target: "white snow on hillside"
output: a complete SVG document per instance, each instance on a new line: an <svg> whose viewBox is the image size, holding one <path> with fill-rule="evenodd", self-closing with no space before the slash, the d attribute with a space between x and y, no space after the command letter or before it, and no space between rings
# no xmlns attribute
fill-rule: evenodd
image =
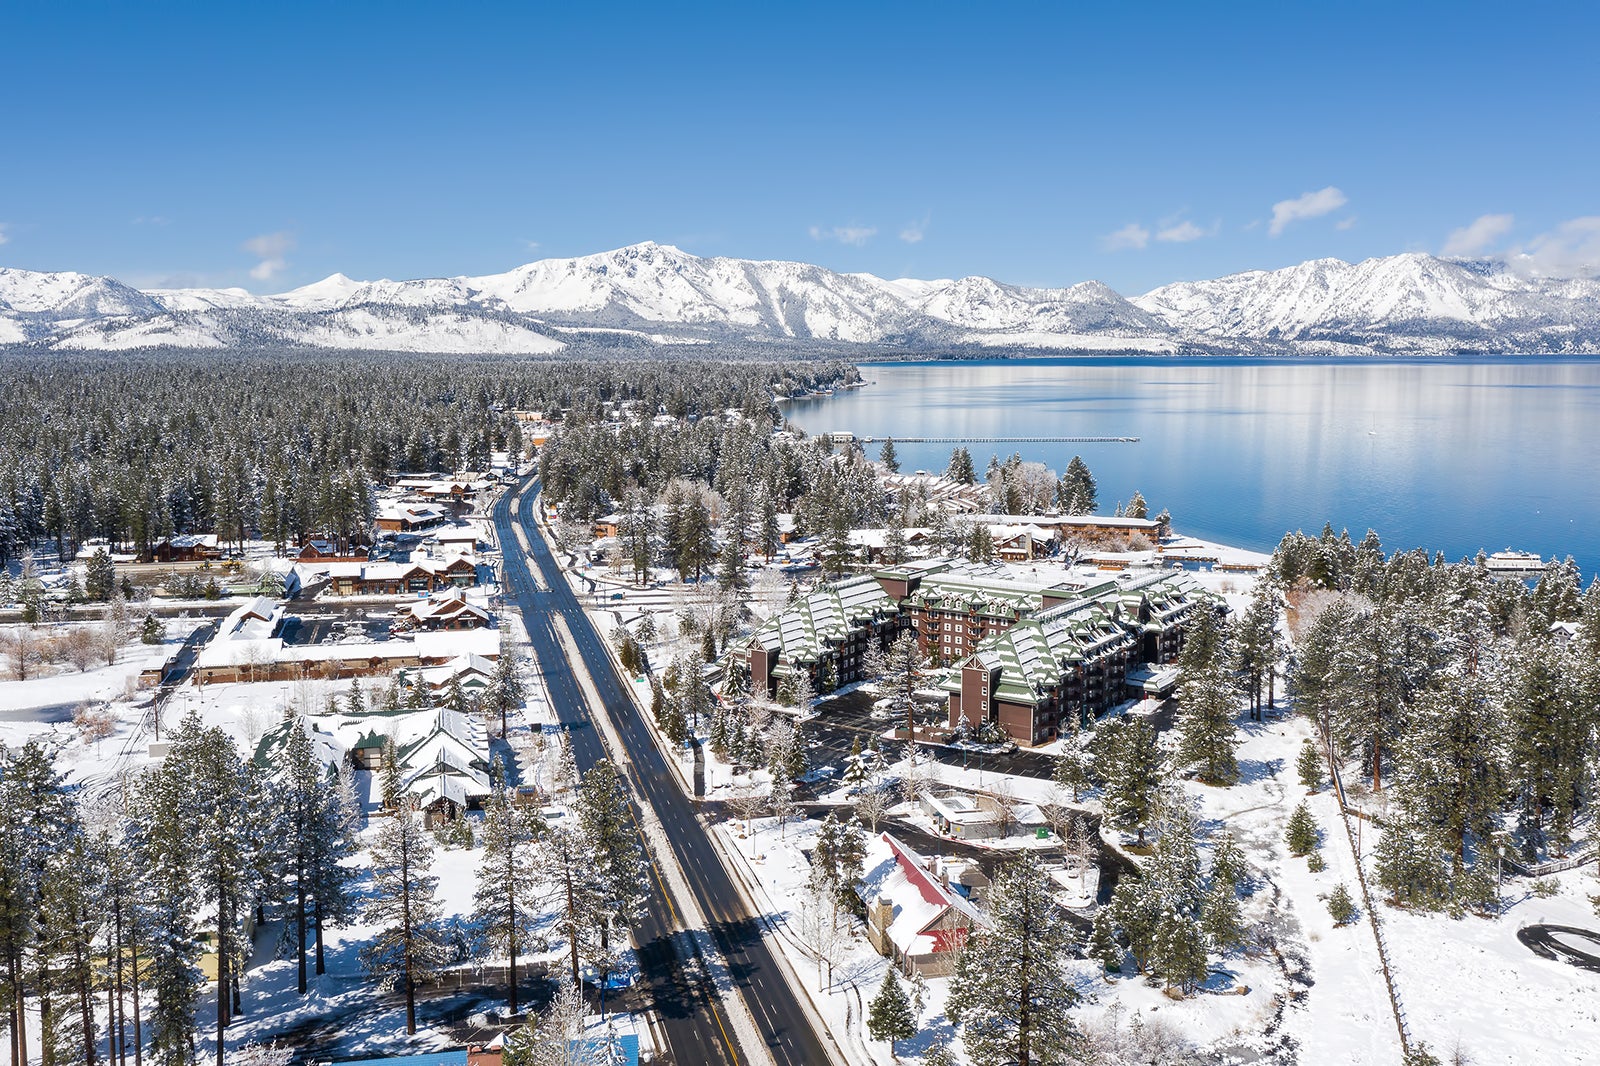
<svg viewBox="0 0 1600 1066"><path fill-rule="evenodd" d="M1130 299L1093 280L1063 288L1029 288L980 277L928 281L836 272L806 263L695 256L668 245L646 242L594 255L537 261L500 274L473 277L361 281L338 274L278 295L256 296L238 289L135 290L110 278L0 268L0 344L32 343L67 349L110 349L146 346L300 345L537 354L557 350L552 328L632 331L651 343L716 340L807 341L886 345L911 350L961 345L1071 351L1327 351L1330 345L1362 350L1436 352L1461 348L1530 353L1600 351L1600 281L1528 277L1493 261L1445 259L1415 252L1351 264L1325 258L1286 268L1169 285ZM354 316L330 324L331 312Z"/></svg>

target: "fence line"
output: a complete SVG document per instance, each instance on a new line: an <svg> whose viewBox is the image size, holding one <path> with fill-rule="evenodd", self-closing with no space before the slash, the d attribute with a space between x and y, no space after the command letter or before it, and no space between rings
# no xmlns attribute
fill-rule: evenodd
<svg viewBox="0 0 1600 1066"><path fill-rule="evenodd" d="M1328 763L1338 800L1341 819L1355 864L1358 883L1362 896L1364 909L1378 950L1380 964L1400 1041L1403 1058L1410 1055L1411 1041L1403 1007L1396 985L1389 959L1389 952L1367 880L1351 822L1344 787L1330 748Z"/></svg>
<svg viewBox="0 0 1600 1066"><path fill-rule="evenodd" d="M1562 859L1557 859L1537 864L1526 864L1508 856L1503 859L1505 865L1525 876L1538 877L1573 869L1596 860L1596 853L1585 852Z"/></svg>

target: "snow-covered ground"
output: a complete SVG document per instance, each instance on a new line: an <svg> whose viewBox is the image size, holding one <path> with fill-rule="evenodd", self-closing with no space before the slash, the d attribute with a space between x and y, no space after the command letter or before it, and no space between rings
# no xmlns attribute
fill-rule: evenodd
<svg viewBox="0 0 1600 1066"><path fill-rule="evenodd" d="M1251 868L1251 891L1242 908L1255 948L1212 959L1216 974L1207 989L1178 1002L1136 976L1102 981L1094 964L1078 965L1088 999L1079 1014L1090 1029L1164 1021L1217 1060L1389 1065L1400 1061L1400 1040L1381 972L1378 948L1364 910L1356 922L1336 927L1326 897L1341 882L1361 904L1354 856L1331 789L1307 794L1293 766L1309 727L1281 698L1278 712L1263 724L1240 720L1241 781L1225 789L1184 781L1209 833L1233 832ZM1491 918L1413 914L1378 904L1409 1035L1445 1057L1459 1047L1474 1063L1580 1062L1600 1040L1600 975L1533 955L1515 936L1520 926L1541 921L1600 929L1586 896L1600 891L1592 865L1555 876L1561 890L1553 899L1532 896L1529 879L1507 879L1505 912ZM738 818L720 828L762 907L781 929L799 913L815 822L790 822L781 832L770 818L756 820L749 841ZM874 992L885 965L857 931L833 982L816 980L816 959L796 935L780 936L840 1039L867 1043L860 1007ZM678 635L678 616L697 607L697 592L672 586L670 573L661 573L659 588L590 598L605 629L625 621L634 632L647 614L659 637L647 649L658 670L692 642ZM959 768L937 764L930 773L939 784L983 791L1003 787L1023 801L1048 799L1050 782ZM1305 798L1321 829L1323 871L1312 872L1305 858L1291 858L1282 839L1288 814ZM1231 568L1263 565L1267 555L1179 536L1166 545L1168 556L1197 556ZM1191 576L1242 612L1254 587L1254 574L1208 566ZM932 980L923 1036L901 1044L901 1061L915 1061L935 1035L951 1036L942 1008L947 979ZM1055 581L1104 576L1092 567L1043 560L1010 567L1019 578ZM765 772L738 776L708 753L708 781L718 796L767 787ZM781 608L788 579L761 572L751 597L758 617ZM1369 864L1376 831L1363 826L1362 852ZM1154 553L1128 553L1133 566L1154 564ZM904 804L893 812L910 825L922 821ZM886 1045L872 1045L872 1061L888 1061ZM845 800L843 783L824 799Z"/></svg>
<svg viewBox="0 0 1600 1066"><path fill-rule="evenodd" d="M1073 963L1086 999L1078 1014L1089 1029L1165 1023L1218 1061L1385 1064L1399 1062L1399 1041L1367 915L1340 928L1328 913L1325 896L1342 882L1360 903L1355 857L1330 789L1307 795L1293 765L1309 727L1280 702L1278 715L1259 725L1241 719L1239 784L1223 788L1183 782L1201 816L1203 854L1223 828L1234 834L1249 864L1251 891L1243 906L1254 949L1213 958L1214 978L1201 992L1179 1001L1134 975L1105 980L1090 961ZM1459 1046L1475 1064L1600 1061L1600 975L1537 956L1517 939L1518 929L1537 922L1600 929L1588 897L1600 890L1594 863L1554 876L1555 895L1534 895L1531 878L1506 878L1503 912L1491 918L1415 914L1378 904L1408 1031L1444 1056ZM136 687L139 672L166 659L198 621L172 620L164 645L127 644L114 664L79 672L66 663L48 665L32 680L0 682L0 741L13 745L35 736L52 737L72 778L94 785L150 762L150 692ZM866 1038L863 1013L886 967L855 926L837 950L832 976L818 973L814 932L807 926L804 886L816 821L755 818L751 837L737 817L716 827L728 861L772 926L773 937L853 1061L889 1064L888 1046ZM293 992L293 962L276 959L276 930L265 929L248 975L245 1016L229 1033L239 1043L297 1032L326 1036L337 1025L339 1048L368 1051L443 1045L442 1032L403 1039L403 1005L375 997L355 955L372 931L358 923L332 932L327 973L304 1000ZM637 633L646 617L657 633L646 649L657 671L698 642L681 622L712 608L713 588L683 588L662 571L654 588L638 589L604 567L573 575L589 606L606 631L621 623ZM319 707L348 681L185 686L166 708L170 720L190 709L229 732L247 753L289 706ZM954 788L1005 792L1034 803L1051 798L1050 782L922 761L933 782ZM477 851L441 848L437 868L447 915L470 912ZM1288 813L1305 798L1321 829L1322 872L1289 855L1282 839ZM919 1035L899 1046L901 1061L916 1062L933 1040L955 1036L943 1012L948 979L931 979ZM758 619L782 608L790 581L774 567L756 571L749 602ZM717 796L769 787L766 771L739 776L708 752L708 781ZM1252 575L1211 569L1193 575L1239 610L1249 598ZM105 707L113 732L98 741L84 740L71 715L83 703ZM1047 580L1100 576L1093 568L1068 569L1048 560L1012 567L1019 578ZM1188 540L1177 546L1227 564L1260 564L1264 556ZM556 720L538 685L534 685L521 730ZM935 826L904 803L890 817L928 832ZM1360 847L1369 864L1378 831L1365 824ZM635 682L641 705L649 706L648 684ZM823 798L846 799L843 781ZM884 768L890 777L906 776L901 763ZM513 612L513 637L525 636Z"/></svg>
<svg viewBox="0 0 1600 1066"><path fill-rule="evenodd" d="M460 1046L457 1036L422 1024L416 1037L406 1036L403 995L378 992L358 956L376 930L361 920L330 930L326 940L327 974L312 977L306 997L296 993L296 965L292 957L279 957L288 943L283 921L274 919L258 930L243 989L245 1011L227 1031L231 1049L253 1042L300 1046L312 1042L325 1053L344 1055L388 1054ZM92 792L110 784L118 774L154 766L149 744L154 739L150 689L137 686L140 671L163 663L203 620L169 620L167 640L161 645L127 644L120 649L116 664L80 672L67 664L43 664L34 679L0 681L0 743L16 746L36 737L56 746L59 768ZM264 732L274 727L290 707L320 713L330 695L343 699L351 686L349 680L181 685L163 711L162 732L190 710L232 736L244 757L250 757ZM554 776L555 744L538 744L533 735L558 721L534 666L529 665L527 706L514 716L511 734L501 753L513 759L519 780L549 782ZM439 878L438 896L446 923L462 922L471 911L482 848L438 846L433 871ZM465 959L452 968L464 991L444 1004L454 1016L465 1010L505 1010L504 999L471 991L479 981L480 962ZM98 740L85 741L71 716L84 703L105 708L112 720L112 732ZM627 1014L591 1020L592 1035L636 1033L647 1050L653 1041L641 1018ZM208 1043L215 1011L214 991L207 988L200 998L196 1014L202 1052ZM521 961L530 966L550 963L558 971L565 961L565 945L557 938L545 954L529 952ZM368 851L380 823L375 819L362 828L353 867L370 867ZM364 798L365 816L376 810L369 775L358 771L357 796ZM387 680L373 677L362 681L370 702ZM419 1000L419 1019L431 1018L430 995ZM512 635L525 637L518 618Z"/></svg>

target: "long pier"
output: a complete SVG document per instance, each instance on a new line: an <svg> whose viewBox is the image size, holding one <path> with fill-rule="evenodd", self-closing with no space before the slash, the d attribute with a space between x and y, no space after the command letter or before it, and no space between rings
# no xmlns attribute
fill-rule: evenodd
<svg viewBox="0 0 1600 1066"><path fill-rule="evenodd" d="M860 442L868 444L886 440L903 443L963 444L1060 443L1126 444L1139 443L1140 438L1127 436L1071 436L1049 437L982 437L860 436L846 432L835 432L826 435L836 443Z"/></svg>

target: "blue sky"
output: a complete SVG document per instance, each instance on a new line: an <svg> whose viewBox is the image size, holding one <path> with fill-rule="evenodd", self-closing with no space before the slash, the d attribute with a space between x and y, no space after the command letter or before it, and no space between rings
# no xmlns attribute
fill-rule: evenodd
<svg viewBox="0 0 1600 1066"><path fill-rule="evenodd" d="M339 271L361 278L493 273L542 256L571 256L653 239L698 254L813 261L835 269L924 278L984 274L1020 284L1062 285L1097 277L1121 291L1328 256L1355 259L1410 250L1530 254L1555 272L1592 262L1600 242L1600 91L1593 76L1600 4L1024 4L448 5L147 5L7 4L0 22L11 99L0 135L0 265L112 274L133 284L235 285L275 292Z"/></svg>

